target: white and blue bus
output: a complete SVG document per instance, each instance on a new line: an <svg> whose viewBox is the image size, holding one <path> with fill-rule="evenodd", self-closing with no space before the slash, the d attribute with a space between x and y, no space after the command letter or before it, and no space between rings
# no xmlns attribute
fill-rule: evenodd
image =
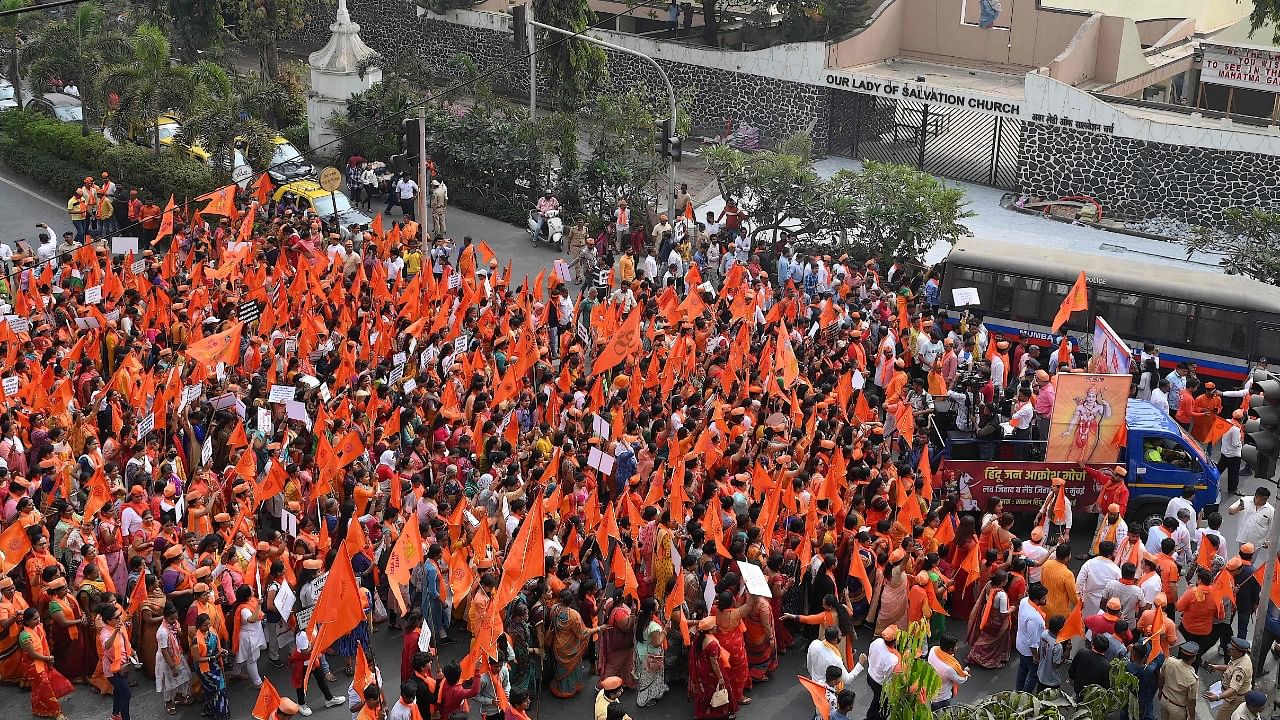
<svg viewBox="0 0 1280 720"><path fill-rule="evenodd" d="M942 299L949 302L952 288L977 288L980 304L970 307L981 312L989 332L1047 346L1052 342L1051 325L1061 303L1082 269L1088 280L1089 313L1076 312L1064 328L1088 347L1092 340L1094 315L1101 315L1121 337L1136 348L1149 341L1159 348L1162 367L1170 368L1180 361L1196 362L1198 376L1240 384L1258 358L1280 361L1280 287L1236 275L1183 266L970 238L961 239L943 262Z"/></svg>

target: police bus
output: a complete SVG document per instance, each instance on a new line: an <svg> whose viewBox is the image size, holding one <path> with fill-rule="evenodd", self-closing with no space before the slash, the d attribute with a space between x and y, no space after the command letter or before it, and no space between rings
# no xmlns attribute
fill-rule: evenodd
<svg viewBox="0 0 1280 720"><path fill-rule="evenodd" d="M1179 361L1195 361L1199 377L1220 379L1235 384L1242 383L1250 367L1260 358L1280 359L1280 288L1250 278L1175 264L1166 265L1138 260L970 238L961 239L951 250L943 263L942 301L951 305L953 288L976 288L979 304L969 307L982 313L988 332L1047 346L1052 343L1051 325L1061 303L1082 270L1087 274L1089 311L1074 313L1064 330L1091 345L1093 316L1102 316L1121 337L1136 347L1149 341L1159 347L1161 366L1169 369Z"/></svg>

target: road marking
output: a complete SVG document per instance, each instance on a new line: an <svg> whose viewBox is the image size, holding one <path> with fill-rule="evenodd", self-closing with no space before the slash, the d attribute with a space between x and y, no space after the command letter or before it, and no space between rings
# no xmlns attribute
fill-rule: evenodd
<svg viewBox="0 0 1280 720"><path fill-rule="evenodd" d="M13 188L52 207L59 210L66 210L63 206L50 200L43 196L6 178L0 176L0 182Z"/></svg>

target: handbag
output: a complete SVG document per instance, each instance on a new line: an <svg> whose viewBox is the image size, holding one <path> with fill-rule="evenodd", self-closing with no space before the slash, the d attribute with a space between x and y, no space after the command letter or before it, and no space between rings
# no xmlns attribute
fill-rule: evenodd
<svg viewBox="0 0 1280 720"><path fill-rule="evenodd" d="M388 612L378 593L372 593L373 599L372 617L375 624L384 622L388 620Z"/></svg>
<svg viewBox="0 0 1280 720"><path fill-rule="evenodd" d="M665 659L663 650L651 650L646 656L644 662L644 667L647 672L656 673L662 672L665 668Z"/></svg>
<svg viewBox="0 0 1280 720"><path fill-rule="evenodd" d="M728 704L729 702L729 697L727 689L723 687L719 687L712 695L710 701L710 706L714 708L718 708Z"/></svg>

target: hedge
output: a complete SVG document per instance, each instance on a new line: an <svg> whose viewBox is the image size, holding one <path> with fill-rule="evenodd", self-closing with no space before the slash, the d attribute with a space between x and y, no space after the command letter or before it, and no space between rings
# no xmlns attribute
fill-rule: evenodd
<svg viewBox="0 0 1280 720"><path fill-rule="evenodd" d="M179 202L210 191L217 186L211 169L204 164L168 151L157 154L153 150L128 143L113 147L101 134L82 135L80 124L62 122L28 111L0 112L0 160L13 170L56 192L70 195L86 176L96 177L105 169L123 187L139 187L144 195L163 203L171 193Z"/></svg>

